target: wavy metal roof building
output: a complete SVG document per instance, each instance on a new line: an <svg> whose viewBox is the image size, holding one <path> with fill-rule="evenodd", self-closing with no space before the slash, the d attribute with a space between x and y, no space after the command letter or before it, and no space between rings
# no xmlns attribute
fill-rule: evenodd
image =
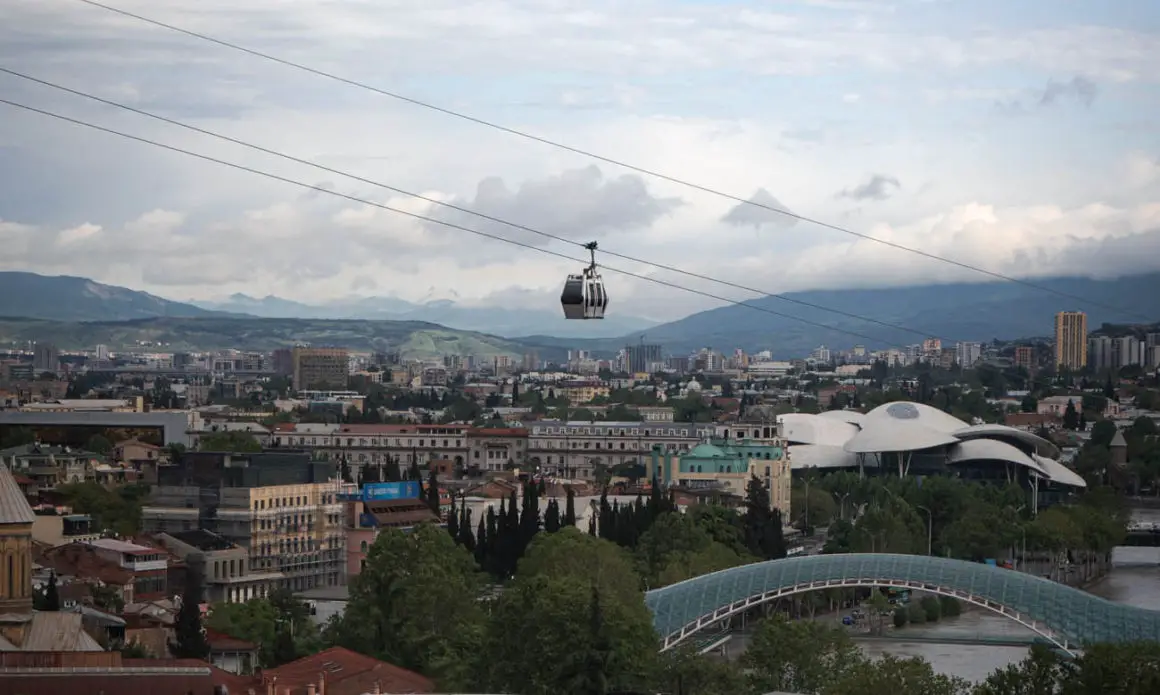
<svg viewBox="0 0 1160 695"><path fill-rule="evenodd" d="M778 417L782 433L789 444L791 461L795 470L807 468L830 469L855 468L863 470L874 468L907 475L916 461L922 461L924 471L940 467L953 471L976 470L985 465L998 466L1036 486L1043 484L1074 488L1086 487L1085 480L1057 460L1061 452L1053 443L1031 432L998 424L972 425L938 409L924 404L902 401L884 404L864 414L851 411L831 411L820 414L786 414Z"/></svg>

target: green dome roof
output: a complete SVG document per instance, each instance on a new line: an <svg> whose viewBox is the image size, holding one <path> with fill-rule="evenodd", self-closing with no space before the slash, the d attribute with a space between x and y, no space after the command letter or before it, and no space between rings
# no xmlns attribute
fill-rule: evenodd
<svg viewBox="0 0 1160 695"><path fill-rule="evenodd" d="M722 449L714 445L707 443L702 443L695 447L681 458L724 458L728 456Z"/></svg>

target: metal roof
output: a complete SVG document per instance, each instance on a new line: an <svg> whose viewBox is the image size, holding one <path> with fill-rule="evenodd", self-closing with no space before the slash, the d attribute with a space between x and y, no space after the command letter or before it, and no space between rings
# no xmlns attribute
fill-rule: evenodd
<svg viewBox="0 0 1160 695"><path fill-rule="evenodd" d="M17 484L12 474L4 464L0 461L0 524L31 524L35 519L35 515L24 494Z"/></svg>

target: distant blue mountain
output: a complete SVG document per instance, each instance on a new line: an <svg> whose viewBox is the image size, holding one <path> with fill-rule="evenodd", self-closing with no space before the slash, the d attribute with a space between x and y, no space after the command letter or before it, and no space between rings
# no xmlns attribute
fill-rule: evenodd
<svg viewBox="0 0 1160 695"><path fill-rule="evenodd" d="M1090 331L1105 323L1132 323L1160 320L1160 272L1106 280L1072 277L1037 279L1034 284L1089 301L1080 302L1014 282L964 283L871 289L822 290L788 293L785 297L917 330L915 334L769 297L746 302L762 309L832 327L828 329L732 304L644 330L646 341L661 344L667 354L684 354L706 346L725 352L739 347L748 351L771 350L777 358L803 357L820 344L838 349L863 344L870 349L913 344L928 336L953 341L982 341L1052 335L1054 314L1065 309L1087 311ZM638 341L641 336L630 334L612 340L561 341L545 336L520 337L520 341L545 347L587 349L605 353ZM1128 313L1112 311L1100 305L1122 308ZM858 337L842 331L861 334L868 337Z"/></svg>
<svg viewBox="0 0 1160 695"><path fill-rule="evenodd" d="M168 300L147 293L95 282L86 278L70 276L48 276L25 272L0 272L0 317L19 317L61 321L116 321L163 317L186 318L227 316L223 312L210 310L189 304Z"/></svg>
<svg viewBox="0 0 1160 695"><path fill-rule="evenodd" d="M375 320L426 321L459 330L484 332L504 337L542 333L562 338L607 338L651 328L658 322L638 317L617 315L604 321L570 322L564 320L560 312L520 308L464 306L453 299L436 299L420 303L413 303L390 297L367 297L335 300L316 304L307 304L270 296L259 299L236 293L223 302L194 302L198 306L210 310L242 313L268 318L353 319Z"/></svg>

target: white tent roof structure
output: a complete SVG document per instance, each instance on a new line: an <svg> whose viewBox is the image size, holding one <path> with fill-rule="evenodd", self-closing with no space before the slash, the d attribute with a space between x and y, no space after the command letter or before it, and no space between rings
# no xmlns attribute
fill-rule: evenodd
<svg viewBox="0 0 1160 695"><path fill-rule="evenodd" d="M820 414L793 413L779 416L782 434L789 443L790 460L794 469L809 468L833 469L857 467L863 454L903 453L945 449L948 465L958 465L983 461L1002 462L1022 467L1037 478L1069 487L1086 487L1084 479L1055 459L1061 453L1054 444L1031 432L999 424L970 425L934 407L912 402L901 401L884 404L864 414L851 411L830 411Z"/></svg>
<svg viewBox="0 0 1160 695"><path fill-rule="evenodd" d="M1029 455L1012 445L1002 441L989 439L972 439L960 442L948 450L948 463L957 464L974 461L1000 461L1017 465L1030 469L1043 476L1048 476L1048 472L1036 461Z"/></svg>
<svg viewBox="0 0 1160 695"><path fill-rule="evenodd" d="M810 414L796 413L781 415L778 419L781 426L781 435L791 443L842 447L848 441L859 433L859 427L841 420Z"/></svg>

